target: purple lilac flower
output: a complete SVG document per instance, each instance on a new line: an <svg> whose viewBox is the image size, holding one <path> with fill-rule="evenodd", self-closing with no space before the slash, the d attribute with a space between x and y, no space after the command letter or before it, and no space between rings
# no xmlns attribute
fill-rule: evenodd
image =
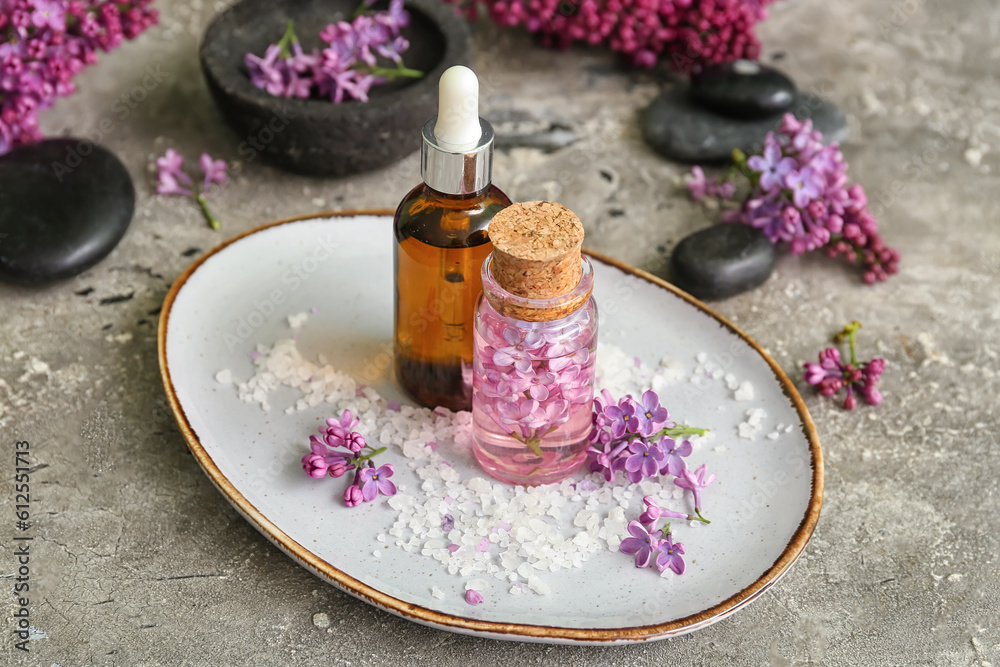
<svg viewBox="0 0 1000 667"><path fill-rule="evenodd" d="M309 98L314 94L338 103L348 100L367 101L371 87L389 80L389 76L420 76L419 72L403 68L401 54L409 48L409 42L398 33L410 20L401 0L393 0L388 11L357 15L352 21L342 21L328 25L319 32L320 39L327 44L326 48L304 52L290 23L282 40L267 49L263 58L247 53L245 60L253 85L273 95L294 98ZM378 67L377 54L393 62L397 69Z"/></svg>
<svg viewBox="0 0 1000 667"><path fill-rule="evenodd" d="M660 447L664 454L664 462L659 471L662 476L668 474L678 478L686 468L686 464L683 459L692 453L693 447L690 441L684 440L678 445L675 439L664 437L659 443Z"/></svg>
<svg viewBox="0 0 1000 667"><path fill-rule="evenodd" d="M781 148L772 132L769 132L765 140L765 145L762 155L755 155L749 158L748 165L756 171L760 172L760 186L766 193L781 188L784 181L784 177L791 172L798 166L795 159L788 157L783 157Z"/></svg>
<svg viewBox="0 0 1000 667"><path fill-rule="evenodd" d="M652 390L648 390L641 396L641 408L636 416L639 422L638 432L641 436L646 437L667 426L672 426L673 422L669 422L669 413L665 407L661 406L658 394Z"/></svg>
<svg viewBox="0 0 1000 667"><path fill-rule="evenodd" d="M644 568L649 565L653 554L659 544L659 531L650 531L637 521L631 521L628 525L628 531L632 536L621 541L620 551L628 555L634 555L636 567Z"/></svg>
<svg viewBox="0 0 1000 667"><path fill-rule="evenodd" d="M822 193L822 182L819 175L809 165L797 171L792 171L784 176L784 184L792 191L793 201L797 207L803 208Z"/></svg>
<svg viewBox="0 0 1000 667"><path fill-rule="evenodd" d="M627 432L634 433L638 432L640 423L636 415L640 407L631 397L625 397L619 400L618 405L610 405L604 409L604 413L610 423L613 438L621 438Z"/></svg>
<svg viewBox="0 0 1000 667"><path fill-rule="evenodd" d="M588 447L587 454L591 462L589 467L592 472L598 472L602 474L607 482L613 481L615 471L624 470L626 459L619 455L629 446L627 441L616 443L612 442L609 434L605 431L607 438L601 442L599 448L593 444Z"/></svg>
<svg viewBox="0 0 1000 667"><path fill-rule="evenodd" d="M665 455L658 445L638 439L629 444L630 456L626 459L625 469L632 482L637 482L644 477L651 477L657 475Z"/></svg>
<svg viewBox="0 0 1000 667"><path fill-rule="evenodd" d="M281 50L280 46L272 44L266 50L263 59L251 53L245 55L244 60L249 72L251 82L255 87L263 89L271 95L279 96L284 94L285 90L282 68L278 63Z"/></svg>
<svg viewBox="0 0 1000 667"><path fill-rule="evenodd" d="M477 591L472 589L468 589L465 594L465 599L468 604L474 606L480 604L484 602L484 597Z"/></svg>
<svg viewBox="0 0 1000 667"><path fill-rule="evenodd" d="M869 284L882 281L898 272L899 252L887 246L881 236L862 187L848 182L846 161L837 143L823 144L821 134L814 129L810 120L801 121L786 113L777 132L767 136L762 154L746 158L736 154L737 166L744 172L751 172L751 189L741 206L725 210L722 214L723 221L747 224L759 229L774 243L785 242L793 255L823 248L829 257L841 257L860 266L864 281ZM689 186L693 199L711 196L726 199L732 194L721 190L722 183L707 181L701 168L694 168Z"/></svg>
<svg viewBox="0 0 1000 667"><path fill-rule="evenodd" d="M658 570L662 572L669 567L675 573L679 575L683 574L685 570L685 563L682 556L685 552L684 546L681 542L673 543L672 536L668 533L660 542L658 546L658 553L655 563Z"/></svg>
<svg viewBox="0 0 1000 667"><path fill-rule="evenodd" d="M453 530L455 525L455 521L454 517L450 514L445 514L442 519L441 529L445 532L449 532Z"/></svg>
<svg viewBox="0 0 1000 667"><path fill-rule="evenodd" d="M687 469L683 470L680 476L674 479L674 484L682 488L690 490L694 497L695 510L700 512L701 506L701 491L706 487L713 482L716 476L712 473L706 477L707 471L707 466L703 464L693 472Z"/></svg>
<svg viewBox="0 0 1000 667"><path fill-rule="evenodd" d="M385 464L378 469L372 468L364 468L359 472L358 477L363 498L365 502L369 502L375 499L379 494L387 496L395 495L397 490L395 484L388 479L394 474L394 467L390 464Z"/></svg>

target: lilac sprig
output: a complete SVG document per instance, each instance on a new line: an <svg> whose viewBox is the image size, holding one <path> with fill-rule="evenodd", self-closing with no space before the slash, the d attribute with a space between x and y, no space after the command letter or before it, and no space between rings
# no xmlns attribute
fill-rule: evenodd
<svg viewBox="0 0 1000 667"><path fill-rule="evenodd" d="M386 447L374 448L367 444L362 434L354 430L359 421L350 410L345 410L339 418L327 418L326 426L319 429L319 435L310 435L310 452L302 457L302 466L308 476L317 480L326 476L340 478L353 469L355 474L351 485L347 487L343 496L345 504L350 507L375 500L379 495L394 496L398 489L390 479L394 473L393 464L385 464L375 469L373 458L385 451Z"/></svg>
<svg viewBox="0 0 1000 667"><path fill-rule="evenodd" d="M658 571L663 572L668 568L678 575L684 574L686 567L683 557L685 550L683 543L673 541L670 521L661 529L657 529L660 518L674 518L698 520L707 523L711 523L699 515L695 517L659 507L652 497L646 495L642 500L646 507L645 512L636 520L631 521L628 525L628 530L631 536L622 540L619 548L621 552L635 557L635 567L646 568L653 563Z"/></svg>
<svg viewBox="0 0 1000 667"><path fill-rule="evenodd" d="M839 343L848 342L850 359L846 364L841 359L840 350L834 347L827 348L819 353L819 362L805 362L804 367L804 380L809 384L817 386L820 394L827 397L835 397L842 389L846 389L846 396L843 407L849 411L857 406L856 394L860 394L870 405L879 405L883 398L877 387L880 378L886 367L886 361L879 357L863 363L858 362L856 350L856 335L861 326L860 322L854 321L837 334L835 341Z"/></svg>
<svg viewBox="0 0 1000 667"><path fill-rule="evenodd" d="M224 184L227 180L227 163L223 160L214 160L208 153L202 153L198 162L204 178L200 184L193 183L189 175L183 171L184 157L172 149L167 149L166 154L155 161L158 169L157 178L157 193L163 195L178 195L191 197L198 203L203 215L212 229L217 230L222 226L210 209L204 194L215 184Z"/></svg>
<svg viewBox="0 0 1000 667"><path fill-rule="evenodd" d="M96 63L99 52L111 52L125 41L134 39L159 20L157 11L149 8L152 0L118 0L112 3L101 0L0 0L0 156L16 147L40 140L42 135L38 125L38 113L52 106L57 98L71 95L76 89L73 79L85 68Z"/></svg>
<svg viewBox="0 0 1000 667"><path fill-rule="evenodd" d="M743 223L761 230L772 243L786 243L793 255L823 248L830 257L843 256L850 263L860 263L864 281L870 284L881 281L898 272L899 252L887 246L878 231L877 221L867 205L868 200L861 184L849 184L847 175L848 165L837 143L823 144L821 133L813 129L812 120L799 121L793 114L785 114L777 134L768 132L761 153L748 156L738 149L733 152L734 166L717 181L709 181L700 167L694 167L686 187L694 200L711 197L724 201L733 200L736 190L733 179L740 175L746 176L750 190L741 203L723 213L723 221Z"/></svg>
<svg viewBox="0 0 1000 667"><path fill-rule="evenodd" d="M302 47L290 20L280 41L267 47L263 56L247 53L244 59L252 84L274 96L305 99L316 96L338 103L348 100L367 101L372 87L397 78L420 78L424 73L404 66L402 58L410 43L399 33L410 21L409 13L403 8L403 0L391 0L388 11L368 12L371 2L362 2L350 20L327 25L318 35L327 48L306 52ZM378 56L394 64L390 67L379 65Z"/></svg>
<svg viewBox="0 0 1000 667"><path fill-rule="evenodd" d="M686 468L683 458L692 454L691 441L684 440L678 443L677 439L687 435L704 435L708 430L675 424L671 419L668 410L662 406L658 394L651 390L646 391L638 402L629 394L616 402L608 391L604 390L594 401L593 423L587 455L590 460L590 471L601 473L609 483L613 480L616 472L621 470L631 482L636 483L644 478L665 475L679 476Z"/></svg>

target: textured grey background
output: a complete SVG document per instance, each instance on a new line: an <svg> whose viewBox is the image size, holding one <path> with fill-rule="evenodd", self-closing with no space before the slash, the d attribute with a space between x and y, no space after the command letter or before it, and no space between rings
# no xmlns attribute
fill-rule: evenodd
<svg viewBox="0 0 1000 667"><path fill-rule="evenodd" d="M9 480L14 466L10 442L28 438L39 467L32 476L34 518L32 624L44 632L27 659L11 647L12 597L4 595L0 657L36 665L270 665L659 664L1000 665L997 402L1000 392L998 187L1000 7L986 0L794 1L779 3L761 29L765 61L777 61L805 88L827 96L848 113L853 135L844 148L854 177L885 202L879 217L885 236L903 252L902 273L886 284L867 288L848 268L820 257L782 258L777 274L760 289L718 305L718 309L751 332L789 372L814 355L840 325L861 318L863 353L886 356L885 404L848 413L804 390L824 445L827 487L822 519L806 554L778 586L737 616L684 638L633 647L573 648L478 640L416 626L354 600L307 574L240 519L193 461L166 407L154 353L157 312L169 286L195 256L225 238L272 219L327 209L394 206L415 181L416 158L375 174L328 181L285 174L253 161L213 199L225 229L212 233L189 200L155 197L148 168L165 147L237 160L240 139L223 125L209 99L195 59L198 36L219 4L158 0L163 24L106 58L79 80L81 91L43 116L49 134L88 132L110 117L114 128L102 141L125 160L140 196L133 226L117 250L99 266L66 283L43 289L0 288L0 432L5 445L0 479ZM526 36L480 29L476 60L487 113L572 129L578 140L552 153L522 146L497 155L496 181L515 199L556 198L583 215L591 247L655 271L677 240L715 219L716 213L686 200L678 186L684 170L657 157L639 140L638 113L663 83L654 75L622 71L605 52L578 50L560 54L534 48ZM0 493L0 574L12 572L12 489ZM142 81L147 66L159 67L164 79L131 109L119 102ZM316 611L330 615L328 631L312 624Z"/></svg>

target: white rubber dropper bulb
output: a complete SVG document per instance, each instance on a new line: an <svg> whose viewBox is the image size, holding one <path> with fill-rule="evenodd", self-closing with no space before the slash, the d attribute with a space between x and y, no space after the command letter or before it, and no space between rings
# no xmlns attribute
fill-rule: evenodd
<svg viewBox="0 0 1000 667"><path fill-rule="evenodd" d="M438 142L458 151L464 148L474 148L479 142L482 132L478 110L479 90L478 78L471 69L461 65L448 68L442 75L439 81L439 105L434 134Z"/></svg>

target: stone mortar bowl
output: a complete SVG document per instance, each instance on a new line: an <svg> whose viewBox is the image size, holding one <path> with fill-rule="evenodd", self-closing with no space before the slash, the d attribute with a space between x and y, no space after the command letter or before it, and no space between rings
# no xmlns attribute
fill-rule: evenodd
<svg viewBox="0 0 1000 667"><path fill-rule="evenodd" d="M243 0L218 15L206 30L200 50L201 65L211 93L225 120L240 137L238 152L245 163L261 157L281 169L305 174L344 176L388 166L419 148L422 125L436 114L438 80L445 69L455 64L469 64L473 40L467 22L456 14L454 7L437 0L407 0L405 7L411 16L410 24L401 32L411 43L403 59L406 66L424 72L423 78L400 80L373 87L368 102L349 101L338 104L322 99L293 99L273 96L251 84L243 56L249 52L262 56L269 44L279 41L289 20L294 20L296 34L305 50L324 46L318 34L327 24L349 19L361 0Z"/></svg>

